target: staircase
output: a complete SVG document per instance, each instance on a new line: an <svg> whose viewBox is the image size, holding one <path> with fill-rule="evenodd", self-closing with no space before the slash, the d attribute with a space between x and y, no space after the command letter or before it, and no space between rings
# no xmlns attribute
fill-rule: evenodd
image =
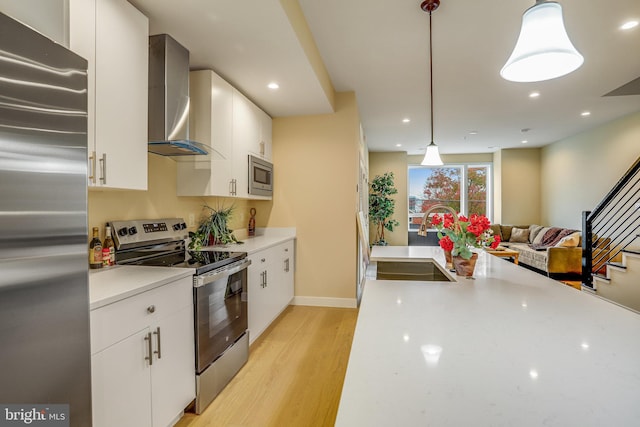
<svg viewBox="0 0 640 427"><path fill-rule="evenodd" d="M582 289L593 291L599 296L636 311L640 312L640 158L639 158L594 210L583 212L582 241L583 252L582 267Z"/></svg>

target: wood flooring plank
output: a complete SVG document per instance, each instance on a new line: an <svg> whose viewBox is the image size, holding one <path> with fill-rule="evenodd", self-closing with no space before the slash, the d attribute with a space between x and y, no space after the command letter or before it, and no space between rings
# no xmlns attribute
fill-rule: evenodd
<svg viewBox="0 0 640 427"><path fill-rule="evenodd" d="M321 427L334 425L355 328L357 309L298 306L289 306L251 347L248 362L201 416L185 414L176 427Z"/></svg>

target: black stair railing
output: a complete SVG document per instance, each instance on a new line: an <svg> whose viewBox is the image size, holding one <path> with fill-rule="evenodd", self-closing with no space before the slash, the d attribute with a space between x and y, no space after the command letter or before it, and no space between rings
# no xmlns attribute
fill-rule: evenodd
<svg viewBox="0 0 640 427"><path fill-rule="evenodd" d="M635 162L597 206L593 211L584 211L582 215L582 278L583 286L594 289L593 276L605 276L607 266L615 265L615 261L621 253L636 243L640 233L640 157Z"/></svg>

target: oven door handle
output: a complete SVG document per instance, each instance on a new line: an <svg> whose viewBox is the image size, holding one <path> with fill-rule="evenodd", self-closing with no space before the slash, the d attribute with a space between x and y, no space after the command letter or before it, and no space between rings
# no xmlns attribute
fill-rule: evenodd
<svg viewBox="0 0 640 427"><path fill-rule="evenodd" d="M223 267L219 270L215 270L211 272L196 276L194 276L194 287L196 288L201 287L218 280L225 278L242 270L247 268L251 264L251 260L247 259L243 260L235 263L228 266Z"/></svg>

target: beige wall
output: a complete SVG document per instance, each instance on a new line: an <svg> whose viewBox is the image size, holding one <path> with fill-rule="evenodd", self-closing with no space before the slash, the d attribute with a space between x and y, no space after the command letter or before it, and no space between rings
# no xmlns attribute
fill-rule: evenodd
<svg viewBox="0 0 640 427"><path fill-rule="evenodd" d="M394 232L385 231L385 240L391 245L400 246L404 246L408 244L408 199L407 193L408 189L407 154L406 152L371 152L369 155L369 182L372 182L374 178L387 172L393 172L395 187L399 192L391 197L395 202L395 208L393 218L399 222L399 226L394 228ZM369 241L374 242L376 235L376 230L375 225L371 222L369 232Z"/></svg>
<svg viewBox="0 0 640 427"><path fill-rule="evenodd" d="M268 218L268 227L295 227L297 231L296 254L295 297L355 298L357 257L356 210L358 173L359 119L355 93L336 93L336 112L332 114L275 118L273 122L273 159L276 166L274 173L275 190L272 208Z"/></svg>
<svg viewBox="0 0 640 427"><path fill-rule="evenodd" d="M495 180L501 190L499 197L495 198L495 203L499 203L495 211L500 213L499 221L494 219L494 223L513 224L517 225L524 224L541 224L541 188L540 184L541 176L540 168L541 148L531 148L529 149L503 149L497 158L501 161L496 169L500 174Z"/></svg>
<svg viewBox="0 0 640 427"><path fill-rule="evenodd" d="M581 229L581 211L594 209L602 199L640 155L640 111L587 132L559 141L543 148L541 157L542 223Z"/></svg>
<svg viewBox="0 0 640 427"><path fill-rule="evenodd" d="M88 200L88 219L90 236L92 227L99 227L102 238L104 231L104 226L107 221L118 220L172 217L183 217L188 223L190 215L194 216L195 224L188 224L191 231L195 229L203 212L202 206L207 203L210 207L235 205L236 209L231 221L230 226L237 238L246 238L249 213L249 209L254 206L257 210L256 221L256 227L262 227L266 225L268 213L271 202L267 201L252 201L211 197L177 197L176 192L176 162L166 157L149 154L148 159L148 191L115 191L90 190Z"/></svg>

